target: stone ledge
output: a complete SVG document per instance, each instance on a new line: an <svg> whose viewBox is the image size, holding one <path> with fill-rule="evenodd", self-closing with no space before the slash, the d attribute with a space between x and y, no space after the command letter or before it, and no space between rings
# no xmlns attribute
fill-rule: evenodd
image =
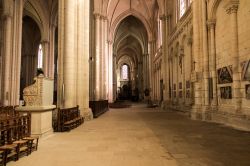
<svg viewBox="0 0 250 166"><path fill-rule="evenodd" d="M48 106L21 106L16 108L15 110L25 112L41 112L50 111L56 108L56 107L55 105L52 105Z"/></svg>

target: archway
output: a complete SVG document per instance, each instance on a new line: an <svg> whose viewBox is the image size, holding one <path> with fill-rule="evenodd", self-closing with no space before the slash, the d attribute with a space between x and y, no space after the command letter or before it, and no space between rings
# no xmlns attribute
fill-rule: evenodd
<svg viewBox="0 0 250 166"><path fill-rule="evenodd" d="M36 75L37 68L42 68L42 59L43 55L41 41L41 33L39 27L35 21L30 17L28 16L24 16L23 18L22 39L22 48L21 67L20 88L20 98L22 101L23 97L23 89L29 85L33 84L33 79Z"/></svg>
<svg viewBox="0 0 250 166"><path fill-rule="evenodd" d="M149 87L149 75L148 66L149 60L147 56L148 49L147 45L148 39L147 31L143 23L137 18L131 15L122 20L118 26L114 38L113 50L114 56L114 85L113 89L115 90L117 95L115 99L121 99L138 100L144 98L144 90ZM127 65L129 74L129 79L125 80L121 78L121 70L124 65ZM123 94L124 88L130 91L125 93L127 94Z"/></svg>

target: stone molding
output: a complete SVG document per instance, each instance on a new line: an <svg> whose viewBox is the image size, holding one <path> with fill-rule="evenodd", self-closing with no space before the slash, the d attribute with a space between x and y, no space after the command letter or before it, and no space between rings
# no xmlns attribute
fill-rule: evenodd
<svg viewBox="0 0 250 166"><path fill-rule="evenodd" d="M239 0L230 0L225 6L225 7L227 14L237 13L239 5Z"/></svg>

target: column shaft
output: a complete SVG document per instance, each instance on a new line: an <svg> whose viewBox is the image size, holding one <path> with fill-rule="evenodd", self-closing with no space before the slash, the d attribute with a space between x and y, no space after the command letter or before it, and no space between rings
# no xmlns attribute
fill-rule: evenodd
<svg viewBox="0 0 250 166"><path fill-rule="evenodd" d="M72 107L76 106L76 59L77 59L75 51L75 5L75 1L65 0L64 12L65 16L65 30L64 51L63 55L64 55L63 59L64 71L63 70L64 78L64 98L64 107Z"/></svg>

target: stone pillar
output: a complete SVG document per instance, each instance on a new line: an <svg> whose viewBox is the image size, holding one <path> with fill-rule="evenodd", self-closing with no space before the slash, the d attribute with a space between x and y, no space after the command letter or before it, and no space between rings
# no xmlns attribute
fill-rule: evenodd
<svg viewBox="0 0 250 166"><path fill-rule="evenodd" d="M204 110L202 111L207 111L209 104L209 65L208 48L208 43L207 21L207 17L206 0L202 0L202 40L203 38L202 42L203 46L202 44L203 51L202 49L203 55L203 70L204 92Z"/></svg>
<svg viewBox="0 0 250 166"><path fill-rule="evenodd" d="M43 66L44 76L47 77L49 76L50 64L49 66L50 62L51 58L50 60L49 49L49 42L48 40L44 40L40 43L42 44L43 54Z"/></svg>
<svg viewBox="0 0 250 166"><path fill-rule="evenodd" d="M181 63L181 71L182 81L181 79L182 85L182 102L184 106L185 104L185 97L186 99L185 95L186 97L185 92L186 87L185 80L185 57L184 50L184 46L182 46L184 45L180 46L180 53L179 57L181 60L182 61L178 63Z"/></svg>
<svg viewBox="0 0 250 166"><path fill-rule="evenodd" d="M5 106L10 105L10 95L11 91L10 87L11 83L11 68L9 67L13 66L11 64L11 28L11 21L12 17L11 17L10 13L4 13L4 46L3 50L4 54L3 59L3 67L4 71L3 76L3 98L2 96L3 101L3 105Z"/></svg>
<svg viewBox="0 0 250 166"><path fill-rule="evenodd" d="M162 45L163 63L163 80L164 88L163 97L165 108L168 102L169 103L170 98L169 93L169 70L168 54L168 26L167 17L166 15L162 15L160 18L162 23Z"/></svg>
<svg viewBox="0 0 250 166"><path fill-rule="evenodd" d="M95 89L94 87L95 91L95 101L100 100L101 95L100 97L101 90L100 83L101 83L100 76L101 69L100 68L101 63L100 54L100 41L99 43L100 37L100 15L98 14L93 15L95 16L95 60L94 58L95 64Z"/></svg>
<svg viewBox="0 0 250 166"><path fill-rule="evenodd" d="M201 65L200 58L200 46L201 48L200 40L201 38L200 33L200 1L196 0L192 2L193 16L193 52L194 54L193 59L194 69L192 73L192 81L194 84L194 104L192 108L191 118L196 119L202 119L201 115L202 97L201 78L201 74L200 63Z"/></svg>
<svg viewBox="0 0 250 166"><path fill-rule="evenodd" d="M109 86L108 81L109 70L108 65L109 58L108 53L108 38L107 40L108 36L108 18L106 17L104 17L104 69L103 67L104 71L104 99L107 100L108 98L108 90Z"/></svg>
<svg viewBox="0 0 250 166"><path fill-rule="evenodd" d="M16 5L15 4L16 10L16 14L15 12L16 18L16 20L14 24L15 29L14 27L16 33L14 41L15 43L14 55L15 59L15 64L14 69L15 73L12 86L13 94L12 99L13 97L13 101L12 105L18 105L19 103L20 93L20 89L21 63L21 56L22 38L22 26L23 12L24 0L18 0L20 1L15 1Z"/></svg>
<svg viewBox="0 0 250 166"><path fill-rule="evenodd" d="M218 100L217 87L217 76L216 59L216 55L215 38L215 20L209 20L208 23L208 27L210 31L210 52L212 61L210 67L211 65L211 75L213 82L213 99L212 106L215 110L218 104Z"/></svg>
<svg viewBox="0 0 250 166"><path fill-rule="evenodd" d="M81 115L83 115L87 121L93 118L93 115L91 110L89 107L89 55L90 49L89 51L90 40L89 42L90 34L89 32L90 28L89 29L90 6L89 1L79 1L78 4L78 17L77 23L78 21L77 38L77 50L78 48L77 63L78 68L77 71L77 104L78 104L81 111Z"/></svg>
<svg viewBox="0 0 250 166"><path fill-rule="evenodd" d="M100 64L99 68L100 66L99 72L100 70L99 78L100 76L100 85L99 83L100 91L100 99L104 99L105 82L104 81L105 77L104 72L105 68L104 70L105 65L104 67L105 62L103 61L105 61L104 56L105 56L104 49L104 32L105 34L104 29L104 16L100 15L100 21L99 25L100 23L99 30L99 37L97 41L99 42L100 54Z"/></svg>
<svg viewBox="0 0 250 166"><path fill-rule="evenodd" d="M241 68L239 59L238 40L238 25L237 14L239 2L239 0L232 0L226 5L227 12L230 16L231 20L231 36L232 34L231 46L232 50L231 54L233 57L233 63L232 61L233 69L233 97L235 108L236 111L239 112L241 111L242 97L240 90L241 88Z"/></svg>
<svg viewBox="0 0 250 166"><path fill-rule="evenodd" d="M108 96L109 94L108 98L110 104L111 103L114 101L114 97L113 92L115 89L113 89L113 62L112 43L110 40L108 43L108 51L109 49L108 54Z"/></svg>
<svg viewBox="0 0 250 166"><path fill-rule="evenodd" d="M117 98L117 72L116 74L117 67L117 63L116 65L117 61L116 58L117 60L117 55L113 55L113 71L112 69L113 77L113 99L116 100Z"/></svg>
<svg viewBox="0 0 250 166"><path fill-rule="evenodd" d="M146 73L147 75L146 70L146 56L147 55L143 54L142 59L142 67L143 81L143 92L145 90L146 86Z"/></svg>
<svg viewBox="0 0 250 166"><path fill-rule="evenodd" d="M175 59L176 72L175 70L176 74L174 77L176 77L176 101L178 105L179 102L179 68L180 68L179 64L179 60L180 56L179 58L180 49L178 46L177 50L178 48Z"/></svg>
<svg viewBox="0 0 250 166"><path fill-rule="evenodd" d="M66 0L64 0L64 15L65 21L64 28L64 37L63 58L63 72L64 92L64 107L72 107L76 106L76 62L77 58L75 50L75 17L76 19L75 12L76 8L75 5L76 1Z"/></svg>
<svg viewBox="0 0 250 166"><path fill-rule="evenodd" d="M152 42L150 42L152 41L148 42L148 50L149 56L148 54L149 58L148 56L149 60L149 87L151 99L154 99L154 95L155 91L154 86L155 82L154 84L155 77L154 79L154 65L153 61L154 57L153 53Z"/></svg>
<svg viewBox="0 0 250 166"><path fill-rule="evenodd" d="M55 37L56 25L53 24L50 28L50 36L49 49L50 47L49 51L49 55L51 55L47 58L49 58L48 61L48 68L49 66L48 77L50 78L54 78L54 73L56 69L54 65L55 63Z"/></svg>

